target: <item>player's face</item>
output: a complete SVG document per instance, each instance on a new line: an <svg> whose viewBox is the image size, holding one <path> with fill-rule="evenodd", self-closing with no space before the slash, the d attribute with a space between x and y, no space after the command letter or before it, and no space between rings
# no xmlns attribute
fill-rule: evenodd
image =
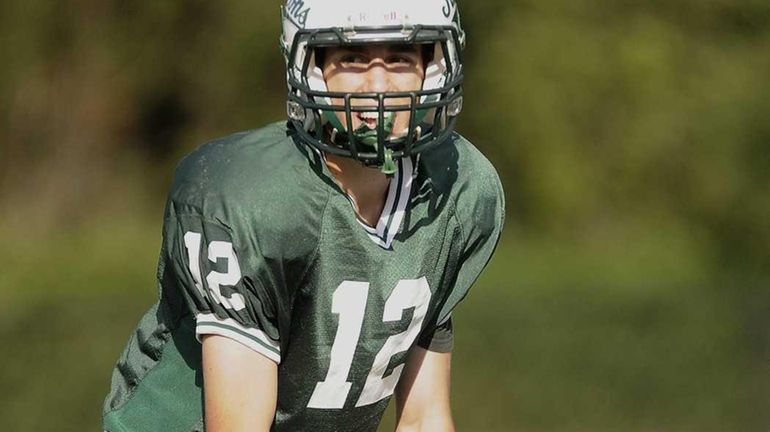
<svg viewBox="0 0 770 432"><path fill-rule="evenodd" d="M417 45L368 45L364 46L334 47L326 50L322 70L329 90L333 92L358 93L372 93L416 91L421 89L425 75L425 67L421 48ZM352 126L354 130L364 125L373 130L377 127L376 100L352 99L351 106L373 106L373 112L352 112ZM406 111L398 111L395 115L392 136L404 136L408 131L410 112ZM410 105L410 98L392 98L385 101L385 106ZM344 111L335 113L343 125L347 125ZM343 99L333 99L334 105L344 105Z"/></svg>

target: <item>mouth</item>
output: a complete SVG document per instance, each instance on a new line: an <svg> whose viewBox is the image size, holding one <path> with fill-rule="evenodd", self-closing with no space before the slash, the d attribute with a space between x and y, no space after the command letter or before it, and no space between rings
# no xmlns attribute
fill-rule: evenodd
<svg viewBox="0 0 770 432"><path fill-rule="evenodd" d="M356 117L361 123L363 125L373 130L376 129L378 123L379 117L378 113L370 112L357 112Z"/></svg>

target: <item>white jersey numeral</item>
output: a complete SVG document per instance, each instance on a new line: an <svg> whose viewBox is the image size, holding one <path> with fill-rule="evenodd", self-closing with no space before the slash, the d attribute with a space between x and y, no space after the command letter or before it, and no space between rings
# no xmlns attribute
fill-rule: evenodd
<svg viewBox="0 0 770 432"><path fill-rule="evenodd" d="M331 353L330 366L324 381L317 383L308 405L311 408L330 409L343 408L352 384L347 379L363 323L369 287L369 283L345 281L338 288L333 295L332 304L332 313L339 315L339 322Z"/></svg>
<svg viewBox="0 0 770 432"><path fill-rule="evenodd" d="M220 259L225 259L227 263L227 271L223 273L214 271L209 272L206 278L210 298L224 307L235 311L239 311L245 308L245 297L239 293L234 293L227 297L222 294L221 286L235 286L240 280L242 276L240 267L232 243L223 241L212 241L208 248L208 260L215 263ZM189 267L196 287L202 296L206 298L206 293L203 287L200 266L201 233L187 232L184 236L184 241L187 251Z"/></svg>
<svg viewBox="0 0 770 432"><path fill-rule="evenodd" d="M401 321L404 310L414 307L415 309L410 323L406 331L389 337L382 349L378 352L356 405L358 407L369 405L377 402L393 394L396 385L404 367L404 363L396 366L388 377L384 376L391 357L396 354L408 350L418 334L428 308L428 304L431 294L426 278L415 280L401 280L386 302L383 318L383 322Z"/></svg>
<svg viewBox="0 0 770 432"><path fill-rule="evenodd" d="M201 243L201 234L193 232L187 232L184 236L184 241L187 252L188 262L189 269L193 277L194 282L201 296L205 298L206 294L203 288L201 280L200 261L199 262Z"/></svg>
<svg viewBox="0 0 770 432"><path fill-rule="evenodd" d="M334 292L332 300L332 312L339 315L339 323L331 351L330 365L325 380L317 383L308 405L309 408L330 409L340 409L344 406L353 383L347 381L363 323L370 283L345 281ZM396 385L403 370L404 364L395 367L391 375L384 376L390 360L394 355L408 350L419 332L426 313L431 295L427 280L423 278L414 280L400 280L386 302L383 317L383 322L401 321L405 309L415 307L408 329L388 338L376 356L356 405L358 407L373 404L393 394Z"/></svg>

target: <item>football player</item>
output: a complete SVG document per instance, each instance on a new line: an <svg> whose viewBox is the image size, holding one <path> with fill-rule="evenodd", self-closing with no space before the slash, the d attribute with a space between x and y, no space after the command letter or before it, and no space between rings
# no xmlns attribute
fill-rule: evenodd
<svg viewBox="0 0 770 432"><path fill-rule="evenodd" d="M283 30L281 45L286 59L288 90L288 120L210 142L185 158L178 167L166 207L158 277L160 300L142 319L115 368L103 415L105 431L375 431L391 396L395 395L399 430L447 431L454 429L449 402L450 361L453 342L451 314L489 261L498 240L504 219L503 193L495 169L468 141L453 131L463 100L462 50L465 39L454 0L290 0L282 9Z"/></svg>

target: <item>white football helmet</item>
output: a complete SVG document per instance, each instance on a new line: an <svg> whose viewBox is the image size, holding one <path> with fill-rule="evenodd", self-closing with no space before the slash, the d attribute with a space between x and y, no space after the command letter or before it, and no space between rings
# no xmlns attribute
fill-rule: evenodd
<svg viewBox="0 0 770 432"><path fill-rule="evenodd" d="M461 52L465 43L465 35L461 26L456 0L288 0L282 11L283 32L280 42L287 66L288 101L287 106L288 116L302 141L322 151L353 158L367 165L380 167L387 175L396 172L396 160L422 152L442 143L450 137L463 104L462 88L463 72ZM315 62L315 49L324 47L387 43L433 45L433 54L426 65L423 86L418 92L342 93L328 91L319 63ZM352 128L352 112L376 112L378 116L376 139L365 141L358 138ZM409 130L393 134L387 129L388 119L397 111L410 112ZM389 103L395 99L410 100L409 105ZM354 99L363 99L375 103L351 104ZM346 125L334 113L345 112ZM334 105L332 98L345 101Z"/></svg>

